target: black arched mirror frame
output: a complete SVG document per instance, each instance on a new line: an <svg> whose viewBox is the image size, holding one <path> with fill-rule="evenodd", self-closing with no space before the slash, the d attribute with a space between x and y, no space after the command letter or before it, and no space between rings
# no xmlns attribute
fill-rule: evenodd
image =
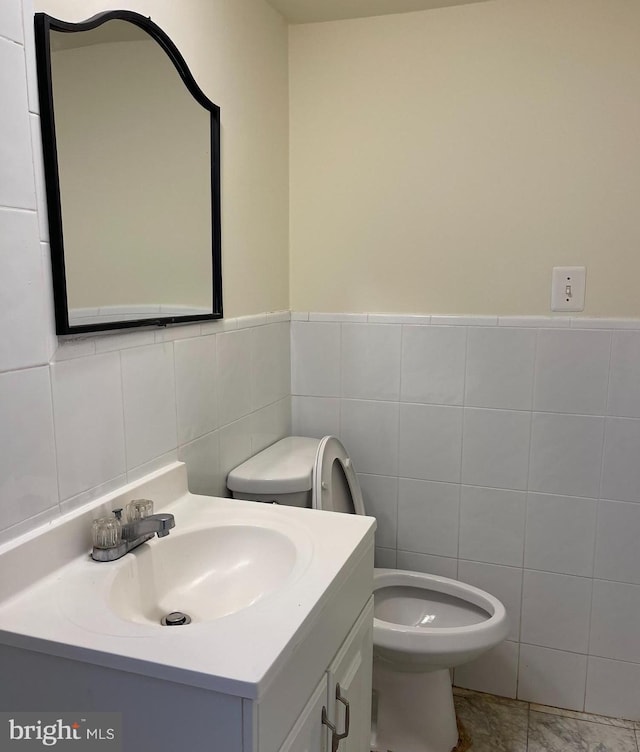
<svg viewBox="0 0 640 752"><path fill-rule="evenodd" d="M36 13L34 21L35 29L36 55L45 178L53 279L56 332L61 335L145 326L165 326L170 324L222 318L220 162L220 108L205 95L194 79L181 53L164 31L149 18L128 10L116 10L98 14L83 22L75 23L62 21L43 13ZM54 110L50 31L69 33L90 31L111 20L118 20L130 23L142 30L162 48L179 74L184 84L197 103L210 113L211 198L212 280L211 312L194 315L160 315L138 319L76 325L70 324L65 259L59 167Z"/></svg>

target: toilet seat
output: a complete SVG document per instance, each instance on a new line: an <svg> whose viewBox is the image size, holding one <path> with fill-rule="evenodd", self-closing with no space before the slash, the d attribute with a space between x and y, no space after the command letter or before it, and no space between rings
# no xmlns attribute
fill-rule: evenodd
<svg viewBox="0 0 640 752"><path fill-rule="evenodd" d="M335 436L326 436L319 443L314 463L313 478L312 507L320 510L341 512L362 515L366 514L360 486L351 460L341 442Z"/></svg>
<svg viewBox="0 0 640 752"><path fill-rule="evenodd" d="M379 594L386 589L393 590L396 603L374 606L374 643L380 655L401 664L406 660L415 667L416 658L419 663L437 663L450 667L466 662L502 641L507 636L508 622L504 607L498 599L475 587L452 579L424 573L389 569L375 569L373 591ZM429 593L434 593L433 606L434 618L431 626L427 623L413 625L405 612L412 607L409 602L416 590L421 592L427 609L429 602ZM449 623L437 627L438 613L448 613L453 620L457 615L462 626L453 626ZM403 603L403 588L406 592L407 603ZM392 618L395 609L398 618Z"/></svg>

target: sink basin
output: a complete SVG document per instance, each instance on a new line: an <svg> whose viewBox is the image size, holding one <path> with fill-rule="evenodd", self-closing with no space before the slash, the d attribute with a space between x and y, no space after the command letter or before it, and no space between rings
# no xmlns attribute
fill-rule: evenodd
<svg viewBox="0 0 640 752"><path fill-rule="evenodd" d="M18 543L0 546L0 571L12 572L10 577L0 577L0 650L16 652L16 665L30 654L42 656L46 671L63 672L72 693L80 686L75 679L86 675L93 682L106 667L107 694L117 685L114 670L144 677L143 690L163 694L159 682L223 693L238 699L263 700L269 696L290 705L287 687L295 692L299 682L281 682L287 662L302 654L305 671L316 665L323 671L333 654L332 641L353 622L372 585L373 533L376 524L371 518L192 494L188 490L186 465L176 462L95 500L17 539ZM176 526L163 539L153 538L114 562L95 562L89 553L92 521L126 505L133 499L155 499L155 511L175 515ZM162 626L161 619L174 611L186 612L192 620L188 625ZM299 652L308 639L314 650ZM204 702L203 695L195 694L196 704Z"/></svg>
<svg viewBox="0 0 640 752"><path fill-rule="evenodd" d="M299 548L287 533L277 529L249 524L232 524L194 530L183 534L173 534L151 545L145 544L121 561L122 566L113 579L108 597L109 608L120 618L132 622L160 626L162 617L176 611L188 614L193 623L212 621L248 608L278 589L291 578L300 563Z"/></svg>

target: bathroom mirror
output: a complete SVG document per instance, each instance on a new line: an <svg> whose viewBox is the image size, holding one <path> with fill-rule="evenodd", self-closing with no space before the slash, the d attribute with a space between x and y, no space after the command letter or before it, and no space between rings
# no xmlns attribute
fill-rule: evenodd
<svg viewBox="0 0 640 752"><path fill-rule="evenodd" d="M206 97L195 81L177 47L152 20L131 11L105 12L81 23L66 23L39 12L35 17L36 50L57 333L64 334L212 319L222 317L220 210L220 109Z"/></svg>

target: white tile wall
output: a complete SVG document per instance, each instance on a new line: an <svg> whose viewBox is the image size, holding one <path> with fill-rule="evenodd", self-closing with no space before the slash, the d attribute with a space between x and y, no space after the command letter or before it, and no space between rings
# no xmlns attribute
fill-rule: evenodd
<svg viewBox="0 0 640 752"><path fill-rule="evenodd" d="M460 516L459 555L461 559L513 566L522 567L524 546L526 493L517 491L476 487L462 485Z"/></svg>
<svg viewBox="0 0 640 752"><path fill-rule="evenodd" d="M187 463L191 490L200 493L227 495L225 479L229 470L269 444L291 433L291 407L288 389L288 368L280 368L278 388L271 393L280 397L269 404L251 409L251 383L257 384L264 364L264 341L253 328L230 332L242 336L228 345L229 332L173 339L153 345L154 332L143 331L68 340L56 353L53 362L44 366L0 373L0 409L3 425L23 426L17 436L5 435L3 456L13 470L2 472L0 541L42 522L42 512L60 513L90 501L94 496L179 458ZM265 337L274 360L289 364L289 334L268 332ZM221 404L232 405L231 413L247 410L240 420L222 422L219 413ZM240 364L249 370L241 390L234 379ZM287 322L259 327L289 327ZM199 335L199 329L188 328L191 335ZM222 366L217 356L223 350Z"/></svg>
<svg viewBox="0 0 640 752"><path fill-rule="evenodd" d="M640 417L640 332L634 331L615 331L613 337L611 359L611 372L608 397L608 414L615 416Z"/></svg>
<svg viewBox="0 0 640 752"><path fill-rule="evenodd" d="M394 477L361 474L359 477L366 513L377 518L376 546L395 549L397 537L398 499L398 478Z"/></svg>
<svg viewBox="0 0 640 752"><path fill-rule="evenodd" d="M510 623L510 629L507 639L517 643L520 635L520 621L522 598L522 572L520 568L501 566L476 562L460 560L458 564L458 578L462 581L480 588L490 593L499 599L505 607Z"/></svg>
<svg viewBox="0 0 640 752"><path fill-rule="evenodd" d="M252 454L256 453L276 442L281 438L291 433L291 405L290 396L255 411L250 414Z"/></svg>
<svg viewBox="0 0 640 752"><path fill-rule="evenodd" d="M459 485L399 478L397 546L399 550L449 557L457 557L458 545Z"/></svg>
<svg viewBox="0 0 640 752"><path fill-rule="evenodd" d="M0 206L36 210L35 188L29 120L24 49L22 45L0 36L0 91L2 95L3 116L0 120L0 165L3 178L0 184ZM15 0L9 0L8 5L15 6ZM9 26L13 28L15 24L10 21Z"/></svg>
<svg viewBox="0 0 640 752"><path fill-rule="evenodd" d="M640 420L617 418L608 418L606 422L604 460L602 483L602 498L635 502L640 502L640 464L638 460L640 449Z"/></svg>
<svg viewBox="0 0 640 752"><path fill-rule="evenodd" d="M596 520L597 504L596 500L529 493L527 500L526 535L524 562L525 568L589 577L593 575L594 541L596 530Z"/></svg>
<svg viewBox="0 0 640 752"><path fill-rule="evenodd" d="M400 403L399 445L399 474L404 477L457 483L460 479L462 436L462 409L457 407Z"/></svg>
<svg viewBox="0 0 640 752"><path fill-rule="evenodd" d="M624 687L634 688L640 680L640 653L637 636L640 619L640 456L640 321L530 317L427 317L420 319L372 314L356 323L335 314L316 315L295 314L292 355L294 431L312 437L335 432L342 438L365 485L377 476L384 476L388 500L381 482L370 505L382 524L375 561L382 564L460 578L496 594L506 604L511 624L508 641L493 655L456 671L456 682L472 688L583 710L588 660L590 669L586 700L589 710L640 718L640 705L631 703L619 689L613 702L605 699L617 676ZM367 400L341 398L337 386L356 382L368 385ZM396 542L393 538L394 480L398 480ZM380 331L394 331L392 347L386 347ZM356 359L373 373L354 375ZM367 353L364 342L379 347L378 354ZM602 661L606 662L605 678L596 677ZM401 349L398 355L395 330L401 329ZM376 379L394 389L371 388ZM399 378L399 400L393 396Z"/></svg>
<svg viewBox="0 0 640 752"><path fill-rule="evenodd" d="M533 408L537 411L544 411L602 415L606 404L611 338L611 331L585 331L541 330L538 337Z"/></svg>
<svg viewBox="0 0 640 752"><path fill-rule="evenodd" d="M576 653L550 649L521 643L518 674L518 697L523 700L575 710L582 710L584 705L587 665L587 656Z"/></svg>
<svg viewBox="0 0 640 752"><path fill-rule="evenodd" d="M217 380L210 376L216 373L216 335L211 335L179 341L174 343L178 444L185 444L218 428L218 397Z"/></svg>
<svg viewBox="0 0 640 752"><path fill-rule="evenodd" d="M125 441L121 364L120 354L116 352L84 357L53 363L51 369L60 499L64 500L103 483L126 472Z"/></svg>
<svg viewBox="0 0 640 752"><path fill-rule="evenodd" d="M533 413L529 481L529 490L557 494L597 498L599 493L602 464L604 418L563 414L541 413Z"/></svg>
<svg viewBox="0 0 640 752"><path fill-rule="evenodd" d="M340 363L341 343L341 325L336 323L301 322L293 321L291 325L292 387L292 395L339 397L341 376Z"/></svg>
<svg viewBox="0 0 640 752"><path fill-rule="evenodd" d="M252 392L251 357L252 333L250 329L226 332L217 335L218 391L220 424L224 425L232 422L250 413L252 409Z"/></svg>
<svg viewBox="0 0 640 752"><path fill-rule="evenodd" d="M462 482L466 484L501 488L526 489L529 458L530 427L531 417L529 412L467 408L464 412L464 423L462 465Z"/></svg>
<svg viewBox="0 0 640 752"><path fill-rule="evenodd" d="M174 352L173 346L171 342L126 350L121 352L122 384L124 404L125 441L127 461L127 469L132 469L168 452L177 445L176 398Z"/></svg>
<svg viewBox="0 0 640 752"><path fill-rule="evenodd" d="M455 579L458 575L458 560L455 558L445 557L398 550L396 566L401 569L423 572L451 578Z"/></svg>
<svg viewBox="0 0 640 752"><path fill-rule="evenodd" d="M42 323L50 313L45 307L46 297L43 293L45 282L38 232L37 216L34 212L0 208L0 256L2 267L0 278L0 300L2 304L2 314L0 318L0 371L9 370L44 364L48 361L47 339Z"/></svg>
<svg viewBox="0 0 640 752"><path fill-rule="evenodd" d="M19 43L23 43L23 31L20 2L4 2L0 7L0 35Z"/></svg>
<svg viewBox="0 0 640 752"><path fill-rule="evenodd" d="M601 579L640 584L640 504L601 500L598 503L598 522L596 542L594 577Z"/></svg>
<svg viewBox="0 0 640 752"><path fill-rule="evenodd" d="M587 653L589 637L589 619L591 603L592 579L530 570L524 570L523 586L521 626L521 639L524 643L580 653Z"/></svg>
<svg viewBox="0 0 640 752"><path fill-rule="evenodd" d="M536 345L536 331L523 328L475 327L469 329L466 367L465 404L478 407L488 407L518 410L530 410L532 401L533 373Z"/></svg>
<svg viewBox="0 0 640 752"><path fill-rule="evenodd" d="M5 527L10 527L57 506L58 494L50 378L48 368L41 367L0 374L0 425L2 429L0 460L0 498L2 502L2 522Z"/></svg>
<svg viewBox="0 0 640 752"><path fill-rule="evenodd" d="M291 395L290 368L290 326L288 322L257 326L252 329L252 342L251 346L252 362L250 371L252 379L252 406L254 410L265 407Z"/></svg>
<svg viewBox="0 0 640 752"><path fill-rule="evenodd" d="M296 431L301 435L316 438L321 438L328 435L340 436L340 398L292 396L292 408L293 422L296 427Z"/></svg>
<svg viewBox="0 0 640 752"><path fill-rule="evenodd" d="M457 667L454 674L454 683L459 686L512 698L517 696L517 673L519 650L518 644L510 641L505 641L473 662Z"/></svg>
<svg viewBox="0 0 640 752"><path fill-rule="evenodd" d="M224 478L230 471L250 457L252 454L252 442L251 435L252 427L250 415L223 427L219 431L220 448L219 463L219 468L220 476Z"/></svg>
<svg viewBox="0 0 640 752"><path fill-rule="evenodd" d="M48 220L46 212L41 209L46 208L45 184L43 154L42 138L39 115L30 113L29 118L33 156L36 197L38 209L38 223L41 242L42 241L49 243L49 233Z"/></svg>
<svg viewBox="0 0 640 752"><path fill-rule="evenodd" d="M640 705L640 664L623 662L591 657L588 662L585 708L586 712L617 717L630 718L637 718Z"/></svg>
<svg viewBox="0 0 640 752"><path fill-rule="evenodd" d="M221 468L220 446L222 441L223 432L214 431L180 447L178 451L179 460L185 462L189 470L189 488L192 493L208 495L226 495L226 486Z"/></svg>
<svg viewBox="0 0 640 752"><path fill-rule="evenodd" d="M341 347L342 384L341 393L342 397L371 400L391 400L398 401L400 390L400 372L395 366L400 356L401 338L401 327L397 325L344 324L342 328Z"/></svg>
<svg viewBox="0 0 640 752"><path fill-rule="evenodd" d="M638 637L638 624L640 624L640 585L606 581L595 579L593 585L593 602L591 616L591 628L590 651L591 655L636 663L640 663L640 641Z"/></svg>
<svg viewBox="0 0 640 752"><path fill-rule="evenodd" d="M386 475L397 475L398 429L398 403L354 400L345 400L341 404L340 435L354 458L355 465L359 472Z"/></svg>
<svg viewBox="0 0 640 752"><path fill-rule="evenodd" d="M375 552L374 566L378 568L396 568L397 564L397 560L396 549L392 549L376 547Z"/></svg>
<svg viewBox="0 0 640 752"><path fill-rule="evenodd" d="M465 353L467 332L465 327L417 326L403 326L401 373L402 382L401 399L406 402L451 405L462 405L464 392L464 375Z"/></svg>

